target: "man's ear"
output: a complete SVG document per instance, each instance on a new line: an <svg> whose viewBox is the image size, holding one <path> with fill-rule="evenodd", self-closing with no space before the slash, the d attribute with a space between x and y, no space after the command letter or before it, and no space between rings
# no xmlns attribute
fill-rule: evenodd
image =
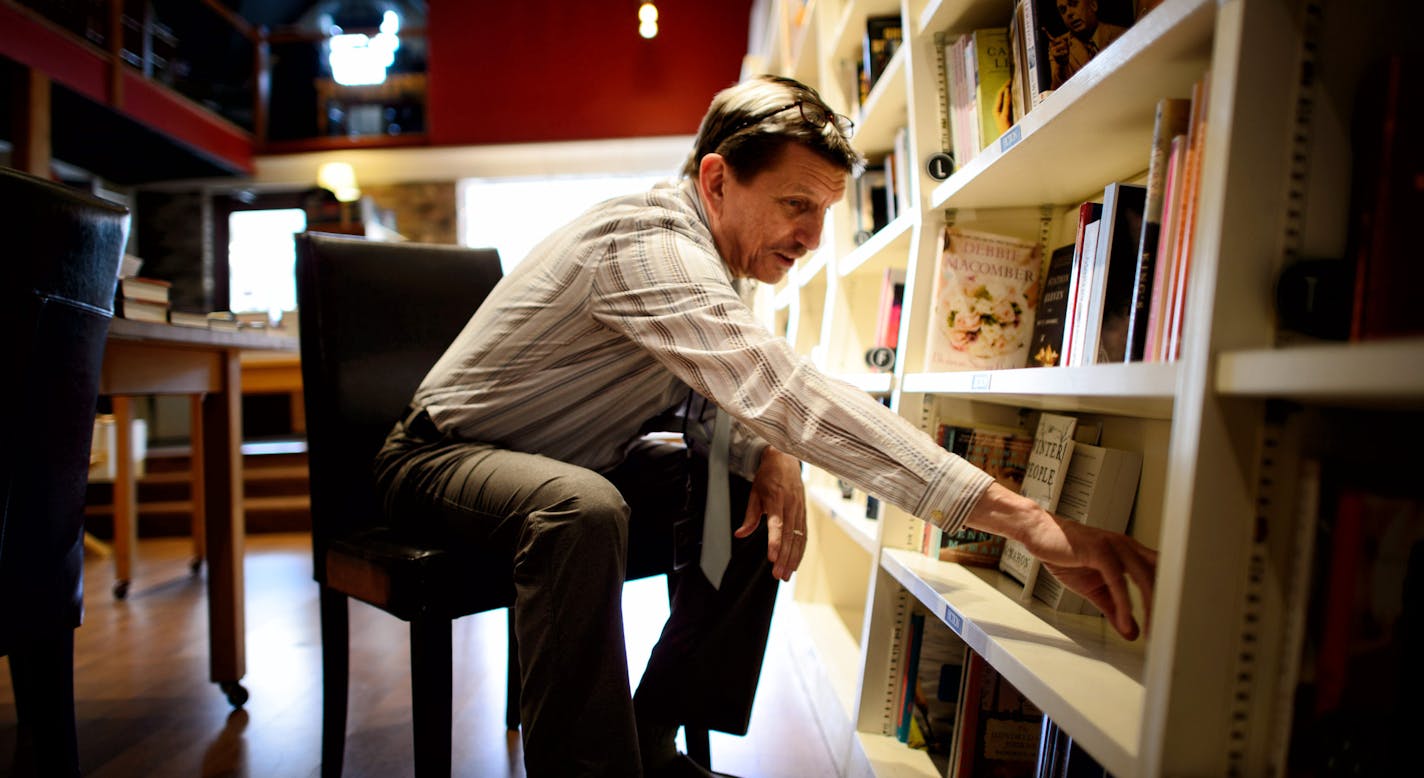
<svg viewBox="0 0 1424 778"><path fill-rule="evenodd" d="M699 171L698 184L701 196L705 204L715 212L720 212L729 173L725 158L715 152L706 154L699 163Z"/></svg>

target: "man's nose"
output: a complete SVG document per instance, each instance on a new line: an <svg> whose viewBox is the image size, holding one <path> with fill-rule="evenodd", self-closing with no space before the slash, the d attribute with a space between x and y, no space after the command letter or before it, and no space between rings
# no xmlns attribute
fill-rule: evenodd
<svg viewBox="0 0 1424 778"><path fill-rule="evenodd" d="M816 214L807 216L800 224L796 236L799 243L804 246L808 252L816 250L820 244L823 230L824 214L817 211Z"/></svg>

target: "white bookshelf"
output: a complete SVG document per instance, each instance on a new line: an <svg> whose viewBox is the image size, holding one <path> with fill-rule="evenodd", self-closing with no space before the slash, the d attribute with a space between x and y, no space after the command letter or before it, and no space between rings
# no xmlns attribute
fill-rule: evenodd
<svg viewBox="0 0 1424 778"><path fill-rule="evenodd" d="M1165 0L1008 131L945 181L932 180L922 165L940 147L943 122L936 65L944 38L1009 21L1011 0L810 0L795 64L779 71L806 81L857 121L856 148L874 158L890 150L901 127L909 131L912 208L864 242L856 243L846 204L832 208L822 248L776 297L797 349L833 375L879 397L927 432L936 420L1023 426L1045 409L1101 420L1105 444L1137 449L1145 460L1131 532L1160 553L1149 634L1132 644L1118 638L1100 617L1068 616L1018 600L1018 585L993 571L940 562L917 552L917 520L887 504L876 521L865 519L863 495L842 500L831 475L811 470L807 506L819 548L795 582L795 610L805 618L809 685L822 690L821 723L844 775L934 776L934 763L889 735L886 704L907 596L950 626L1116 776L1276 774L1289 722L1290 650L1274 620L1253 621L1251 601L1282 602L1278 570L1263 565L1258 522L1268 521L1275 536L1295 534L1294 517L1259 516L1266 417L1277 399L1314 409L1424 414L1424 337L1361 343L1298 343L1276 331L1273 280L1290 257L1344 256L1351 82L1367 53L1409 50L1411 26L1396 23L1404 0L1362 4L1339 0ZM1192 84L1209 71L1211 88L1181 354L1172 362L940 373L923 372L930 292L944 223L1044 240L1049 250L1070 241L1078 203L1099 198L1106 183L1144 179L1157 99L1189 96ZM870 283L891 267L907 271L899 345L894 373L872 373L860 363L877 312ZM866 18L900 12L905 41L861 109L845 78L847 60L858 58ZM1316 10L1323 14L1319 42L1305 46Z"/></svg>

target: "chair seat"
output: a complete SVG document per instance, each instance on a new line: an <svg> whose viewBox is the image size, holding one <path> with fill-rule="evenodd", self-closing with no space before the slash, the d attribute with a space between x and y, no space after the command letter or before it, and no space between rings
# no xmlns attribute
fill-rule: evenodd
<svg viewBox="0 0 1424 778"><path fill-rule="evenodd" d="M454 618L509 605L514 599L513 578L508 566L475 552L447 547L393 528L377 527L357 531L331 541L325 556L325 584L349 596L383 609L404 620L432 616Z"/></svg>

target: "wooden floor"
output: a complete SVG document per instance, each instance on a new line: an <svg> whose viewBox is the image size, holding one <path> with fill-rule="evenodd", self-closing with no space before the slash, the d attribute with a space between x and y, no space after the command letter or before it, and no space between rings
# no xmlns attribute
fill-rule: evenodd
<svg viewBox="0 0 1424 778"><path fill-rule="evenodd" d="M86 562L86 618L76 635L76 694L82 772L91 778L222 776L277 778L319 775L320 705L320 641L308 537L301 535L250 536L247 557L247 673L244 684L252 696L244 709L234 711L208 678L204 580L188 572L189 543L176 538L141 541L135 580L127 601L111 597L112 566L94 557ZM348 726L345 775L354 778L389 778L411 775L407 625L367 606L352 604L351 710ZM463 618L454 626L454 774L460 776L523 776L518 736L504 730L505 612L500 611ZM740 776L793 777L833 775L833 763L778 633L785 621L777 618L748 737L712 734L713 767ZM630 668L635 684L667 613L665 582L661 577L629 583L624 597ZM0 659L0 776L11 772L16 728L7 660Z"/></svg>

